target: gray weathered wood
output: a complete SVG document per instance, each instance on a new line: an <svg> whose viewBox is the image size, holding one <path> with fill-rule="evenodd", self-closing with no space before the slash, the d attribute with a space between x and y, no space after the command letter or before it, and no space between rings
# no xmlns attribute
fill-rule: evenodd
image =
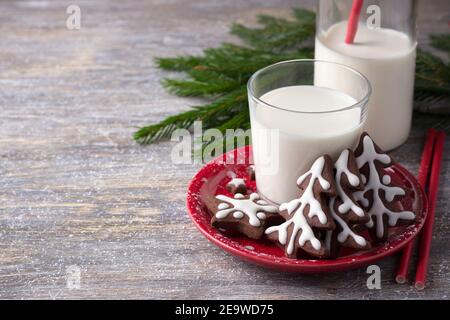
<svg viewBox="0 0 450 320"><path fill-rule="evenodd" d="M247 264L226 254L208 242L196 229L187 216L185 205L186 185L200 166L172 164L168 161L172 143L162 143L146 147L136 145L130 138L135 128L188 108L197 100L177 98L164 92L158 82L165 74L153 66L152 57L201 52L202 48L233 40L228 34L228 26L235 21L253 23L257 13L288 15L290 7L306 4L310 8L315 1L272 0L260 1L200 1L79 0L75 1L0 1L0 234L0 298L16 299L53 298L196 298L334 299L449 298L449 211L450 173L449 144L445 154L439 197L428 287L424 292L418 292L408 285L395 285L392 278L396 257L379 262L382 269L382 290L369 291L366 287L365 269L334 274L318 275L282 274ZM421 1L420 32L419 40L425 45L427 33L448 30L447 23L450 12L448 1ZM417 120L407 143L392 154L413 173L417 171L425 131L430 123ZM77 3L82 11L81 31L70 31L65 28L66 6ZM81 288L70 290L66 286L66 268L72 265L81 267Z"/></svg>

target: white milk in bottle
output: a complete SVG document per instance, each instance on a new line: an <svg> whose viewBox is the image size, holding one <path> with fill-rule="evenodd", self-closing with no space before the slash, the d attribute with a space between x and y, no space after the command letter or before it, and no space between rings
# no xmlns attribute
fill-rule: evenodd
<svg viewBox="0 0 450 320"><path fill-rule="evenodd" d="M395 30L385 28L369 29L364 23L359 23L354 43L348 45L344 41L348 21L341 21L324 31L317 33L315 47L315 59L335 62L347 65L359 71L368 78L372 87L372 94L369 101L369 113L364 129L368 131L381 148L388 150L398 147L407 139L410 130L412 115L416 48L416 43L405 34ZM346 78L339 72L332 69L322 68L316 75L316 81L327 83L338 83L343 89L346 85L351 86L351 82L346 83Z"/></svg>

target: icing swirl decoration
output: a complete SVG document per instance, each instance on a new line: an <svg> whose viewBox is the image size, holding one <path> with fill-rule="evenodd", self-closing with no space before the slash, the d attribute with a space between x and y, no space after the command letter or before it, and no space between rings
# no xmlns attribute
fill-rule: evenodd
<svg viewBox="0 0 450 320"><path fill-rule="evenodd" d="M363 237L355 233L346 221L338 215L347 215L351 210L356 216L366 218L366 215L364 211L351 196L352 192L346 192L344 187L348 187L354 191L355 190L360 189L361 180L359 176L352 172L348 166L355 167L355 159L353 154L350 150L346 149L340 155L338 159L334 164L337 195L331 198L329 204L330 212L338 227L337 230L327 232L327 248L331 251L331 236L333 232L337 232L337 236L336 239L340 245L349 246L356 245L356 247L364 248L368 245L368 241ZM335 209L336 203L339 198L343 202L338 207L337 213ZM342 178L344 175L347 179L349 186L345 186ZM352 165L350 165L350 155L352 160ZM358 171L356 167L352 169ZM348 241L350 237L352 241Z"/></svg>
<svg viewBox="0 0 450 320"><path fill-rule="evenodd" d="M388 215L388 225L392 227L397 225L398 220L415 220L415 214L410 211L394 211L388 208L385 202L389 203L393 202L396 196L405 196L405 191L401 188L391 185L391 178L385 174L383 168L377 168L377 163L383 167L388 167L393 162L387 154L383 153L377 152L377 148L372 139L366 134L362 136L362 146L361 153L356 157L357 165L360 170L367 165L367 172L363 173L366 179L364 190L355 193L355 198L361 202L365 206L370 219L366 226L369 228L375 228L376 237L380 239L386 237L387 233L383 220L384 215ZM373 199L369 202L367 196L370 192ZM380 175L379 171L383 171ZM382 197L383 193L384 199Z"/></svg>
<svg viewBox="0 0 450 320"><path fill-rule="evenodd" d="M218 211L214 214L217 219L223 219L232 213L234 218L238 219L242 219L244 215L248 217L249 223L252 226L257 227L261 226L261 221L266 219L266 213L278 213L278 208L264 201L260 200L260 196L256 193L251 193L248 198L245 197L241 194L236 194L234 198L231 198L224 195L217 195L216 198L222 202L217 206Z"/></svg>
<svg viewBox="0 0 450 320"><path fill-rule="evenodd" d="M349 170L348 166L350 151L346 148L341 154L335 164L336 174L335 176L337 193L339 197L342 201L338 208L339 213L344 214L349 212L350 210L354 212L357 216L362 217L364 216L364 212L362 208L352 199L348 196L344 189L342 185L342 175L346 175L347 179L351 186L357 188L360 184L360 178Z"/></svg>
<svg viewBox="0 0 450 320"><path fill-rule="evenodd" d="M297 238L298 244L302 248L309 242L313 249L318 253L322 249L322 245L304 214L308 206L309 210L307 216L310 218L316 216L322 225L325 225L328 221L327 215L324 211L322 204L314 194L314 186L317 185L320 187L320 193L331 189L331 183L322 175L326 166L325 155L315 161L310 170L301 176L297 182L299 186L308 181L307 186L304 188L301 197L293 200L280 206L280 212L286 212L288 217L286 221L280 225L269 227L265 232L266 236L277 232L277 239L279 243L285 247L285 251L288 256L295 256L296 240Z"/></svg>

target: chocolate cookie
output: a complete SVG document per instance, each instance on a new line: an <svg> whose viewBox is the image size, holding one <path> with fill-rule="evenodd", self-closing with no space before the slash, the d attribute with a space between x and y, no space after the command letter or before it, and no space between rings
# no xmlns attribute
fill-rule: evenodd
<svg viewBox="0 0 450 320"><path fill-rule="evenodd" d="M361 135L359 143L355 151L356 162L360 171L364 186L363 190L355 193L355 197L367 212L369 216L369 220L366 225L371 231L372 235L376 240L383 241L387 239L388 235L388 227L396 226L399 220L411 222L415 220L415 214L410 211L404 211L396 209L396 201L406 194L406 191L393 183L391 178L385 169L393 164L391 157L381 150L366 132Z"/></svg>
<svg viewBox="0 0 450 320"><path fill-rule="evenodd" d="M327 154L315 160L310 170L297 179L297 183L301 191L300 198L291 201L280 206L280 215L287 220L279 225L268 228L265 232L268 239L276 242L284 247L286 256L292 258L296 258L302 250L316 257L323 257L327 255L327 251L325 246L319 238L318 233L313 228L328 230L333 230L335 225L328 206L328 197L336 195L336 190L333 172L333 164L331 159Z"/></svg>
<svg viewBox="0 0 450 320"><path fill-rule="evenodd" d="M350 225L346 223L343 219L336 215L335 217L336 229L331 231L327 231L325 239L326 248L328 249L329 257L337 257L339 252L340 247L344 247L362 250L367 250L372 247L370 241L364 237L359 234L356 230L360 225Z"/></svg>
<svg viewBox="0 0 450 320"><path fill-rule="evenodd" d="M238 193L232 198L222 195L218 195L204 202L212 214L211 224L213 227L236 232L243 234L252 239L260 239L264 234L265 229L272 224L279 223L281 218L278 213L279 211L277 207L272 205L261 199L257 193L252 193L247 196Z"/></svg>
<svg viewBox="0 0 450 320"><path fill-rule="evenodd" d="M337 195L333 200L332 209L333 209L333 213L337 215L347 223L352 224L366 223L369 221L369 217L362 207L358 203L354 198L354 193L363 190L364 186L356 161L353 151L349 149L345 149L340 155L334 165L335 179L336 183Z"/></svg>
<svg viewBox="0 0 450 320"><path fill-rule="evenodd" d="M238 194L236 193L245 194L247 193L247 187L245 182L244 179L234 177L236 178L232 178L228 183L227 182L226 189L233 194Z"/></svg>
<svg viewBox="0 0 450 320"><path fill-rule="evenodd" d="M332 231L328 231L326 235L326 244L332 257L336 257L340 246L358 249L368 249L371 247L369 241L355 232L354 227L355 224L367 223L369 220L369 216L353 197L353 193L364 188L353 151L346 149L340 155L334 166L337 194L336 196L331 198L329 202L330 211L336 224L336 229Z"/></svg>

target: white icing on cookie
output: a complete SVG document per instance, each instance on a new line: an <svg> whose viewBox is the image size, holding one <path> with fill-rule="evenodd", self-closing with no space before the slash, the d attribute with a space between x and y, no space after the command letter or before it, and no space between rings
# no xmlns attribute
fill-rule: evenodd
<svg viewBox="0 0 450 320"><path fill-rule="evenodd" d="M338 208L339 213L344 214L353 211L357 216L362 217L364 216L364 212L362 208L355 203L345 192L341 184L342 173L346 176L351 186L356 187L360 184L360 180L357 175L353 174L348 168L349 154L350 156L349 150L345 149L340 155L334 166L336 170L336 174L335 174L337 194L343 202Z"/></svg>
<svg viewBox="0 0 450 320"><path fill-rule="evenodd" d="M266 214L262 212L258 212L257 215L257 217L261 220L267 219L266 218Z"/></svg>
<svg viewBox="0 0 450 320"><path fill-rule="evenodd" d="M237 219L239 219L243 218L244 214L243 213L239 211L235 211L233 214L233 217Z"/></svg>
<svg viewBox="0 0 450 320"><path fill-rule="evenodd" d="M215 197L219 200L231 205L231 208L222 209L218 208L220 210L214 215L218 219L223 219L227 217L230 213L233 213L233 217L237 219L241 219L246 215L249 220L249 224L255 227L259 227L261 224L261 220L266 220L266 214L263 212L272 213L278 213L278 208L274 206L270 205L263 205L256 203L260 198L257 193L251 193L249 198L245 198L242 194L236 194L234 198L232 198L222 195L218 195Z"/></svg>
<svg viewBox="0 0 450 320"><path fill-rule="evenodd" d="M322 177L322 173L325 165L325 157L323 156L319 158L313 163L313 164L310 170L298 178L297 183L299 186L311 173L311 180L315 180L318 179L320 184L324 190L328 190L330 188L330 184L326 179Z"/></svg>
<svg viewBox="0 0 450 320"><path fill-rule="evenodd" d="M316 238L312 229L304 216L302 211L296 211L294 217L277 226L270 227L266 229L265 234L269 234L278 231L278 240L282 245L286 245L288 240L288 229L291 224L293 224L293 228L291 236L286 251L289 255L293 255L294 246L294 242L297 235L300 230L301 234L298 241L300 246L303 247L308 240L316 251L321 249L321 245L320 241Z"/></svg>
<svg viewBox="0 0 450 320"><path fill-rule="evenodd" d="M340 155L334 166L336 170L335 177L336 182L337 196L331 198L329 204L330 212L334 220L341 227L342 231L338 233L337 240L340 243L344 243L350 236L359 246L363 247L366 246L367 242L364 238L354 233L344 220L338 216L334 209L335 203L337 198L341 199L343 203L338 208L339 213L343 214L347 213L351 210L360 217L364 217L364 212L362 208L355 203L345 192L341 184L342 173L346 176L349 182L353 187L357 187L360 183L359 177L349 171L348 165L350 153L346 148ZM333 231L327 231L326 238L326 245L329 250L331 247L331 238Z"/></svg>
<svg viewBox="0 0 450 320"><path fill-rule="evenodd" d="M303 211L308 204L309 208L308 217L311 218L317 216L322 225L327 223L327 217L321 206L321 203L314 197L314 193L313 189L315 181L318 180L321 186L324 190L328 190L331 186L329 182L321 176L324 169L325 163L325 157L322 156L315 161L312 166L310 170L297 179L297 184L299 185L302 183L310 176L309 184L308 185L301 196L297 201L301 203L299 210ZM291 214L291 212L287 211Z"/></svg>
<svg viewBox="0 0 450 320"><path fill-rule="evenodd" d="M229 208L229 205L226 203L221 203L216 207L220 210L221 210Z"/></svg>
<svg viewBox="0 0 450 320"><path fill-rule="evenodd" d="M360 169L367 163L372 163L376 160L381 162L382 164L389 165L391 162L391 158L386 154L380 154L376 152L374 143L373 142L371 138L367 135L366 135L363 140L363 150L360 156L357 157L356 160L359 170Z"/></svg>
<svg viewBox="0 0 450 320"><path fill-rule="evenodd" d="M324 190L327 190L332 186L322 175L325 165L325 157L322 156L316 160L309 171L304 174L297 180L297 184L301 184L310 176L308 184L300 198L281 205L280 210L286 210L291 218L280 225L271 227L266 229L265 233L270 234L274 232L278 232L278 241L283 245L287 245L286 251L289 256L293 254L295 238L300 230L301 234L298 240L302 248L308 240L316 251L321 249L321 243L316 237L312 229L304 216L304 209L309 205L309 217L317 216L322 225L327 223L327 217L321 206L321 204L314 196L313 187L317 179ZM293 223L293 228L288 244L288 228Z"/></svg>
<svg viewBox="0 0 450 320"><path fill-rule="evenodd" d="M388 185L391 183L391 177L388 175L384 175L382 179L383 184Z"/></svg>
<svg viewBox="0 0 450 320"><path fill-rule="evenodd" d="M361 175L361 180L363 184L366 184L367 182L367 180L365 176L363 175Z"/></svg>
<svg viewBox="0 0 450 320"><path fill-rule="evenodd" d="M405 195L405 191L401 188L388 186L391 181L391 178L380 177L375 165L375 161L378 161L385 165L391 164L391 158L386 154L380 154L376 152L374 143L370 137L366 135L363 140L363 150L361 155L356 158L359 170L368 163L369 169L369 177L366 177L367 179L364 190L355 193L355 198L361 201L361 202L366 208L370 204L364 196L365 193L372 192L373 198L373 202L371 206L368 210L370 221L365 225L371 229L374 225L373 217L377 222L376 226L377 228L376 233L377 237L382 238L384 233L383 215L387 214L389 226L396 226L398 219L411 220L415 219L414 213L410 211L402 211L398 212L392 211L385 206L380 196L380 191L384 191L386 201L391 202L394 200L395 196L401 196Z"/></svg>
<svg viewBox="0 0 450 320"><path fill-rule="evenodd" d="M337 239L339 243L344 243L347 239L349 237L353 238L353 239L358 245L362 247L366 246L367 242L365 238L354 233L344 220L339 217L334 210L334 206L336 198L332 198L330 201L330 210L331 214L336 222L340 225L342 231L338 234ZM329 231L330 233L333 231Z"/></svg>

